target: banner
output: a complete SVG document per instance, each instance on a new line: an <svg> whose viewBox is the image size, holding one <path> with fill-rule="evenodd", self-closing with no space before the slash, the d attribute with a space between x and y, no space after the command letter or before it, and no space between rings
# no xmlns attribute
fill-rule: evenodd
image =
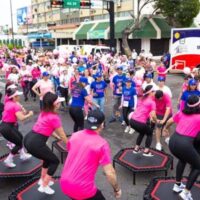
<svg viewBox="0 0 200 200"><path fill-rule="evenodd" d="M27 20L28 16L27 18L28 10L28 8L26 7L22 7L24 8L17 9L17 24L20 25L26 24Z"/></svg>

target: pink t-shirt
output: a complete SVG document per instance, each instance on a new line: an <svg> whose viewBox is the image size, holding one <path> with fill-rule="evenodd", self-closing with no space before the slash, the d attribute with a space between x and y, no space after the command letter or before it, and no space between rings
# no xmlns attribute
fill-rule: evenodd
<svg viewBox="0 0 200 200"><path fill-rule="evenodd" d="M16 113L20 111L21 111L21 106L17 103L11 100L9 101L7 101L4 107L4 110L2 116L2 121L5 122L12 123L16 123L17 121Z"/></svg>
<svg viewBox="0 0 200 200"><path fill-rule="evenodd" d="M131 118L136 121L143 123L146 123L149 117L150 117L150 113L153 111L156 111L156 106L155 102L152 97L148 97L144 99L140 99L138 102L138 104L136 108L136 109Z"/></svg>
<svg viewBox="0 0 200 200"><path fill-rule="evenodd" d="M173 116L174 123L175 122L177 124L176 128L176 132L182 135L190 137L195 138L200 131L200 114L187 115L180 111Z"/></svg>
<svg viewBox="0 0 200 200"><path fill-rule="evenodd" d="M43 79L41 80L39 80L36 84L36 88L40 88L40 92L42 95L40 98L40 100L43 100L43 96L48 92L50 92L54 93L53 89L53 85L51 80L44 81Z"/></svg>
<svg viewBox="0 0 200 200"><path fill-rule="evenodd" d="M35 132L45 136L51 136L55 129L62 127L62 124L59 115L55 113L49 112L41 112L37 120L37 121L33 127L32 131L33 130Z"/></svg>
<svg viewBox="0 0 200 200"><path fill-rule="evenodd" d="M157 69L158 72L158 76L162 77L166 77L166 72L165 74L166 69L165 66L159 66Z"/></svg>
<svg viewBox="0 0 200 200"><path fill-rule="evenodd" d="M155 98L156 108L156 114L159 115L164 116L165 114L166 108L169 107L170 109L170 113L172 113L172 105L171 98L168 96L170 95L164 94L162 98L162 99L159 100Z"/></svg>
<svg viewBox="0 0 200 200"><path fill-rule="evenodd" d="M41 71L39 69L35 68L31 71L32 77L34 79L39 79L41 75Z"/></svg>
<svg viewBox="0 0 200 200"><path fill-rule="evenodd" d="M111 163L111 155L110 148L106 140L94 131L90 130L84 130L73 134L67 144L68 154L61 176L60 183L62 191L67 195L72 198L77 200L81 200L93 197L97 193L97 188L95 184L95 176L99 165L103 166L107 165Z"/></svg>

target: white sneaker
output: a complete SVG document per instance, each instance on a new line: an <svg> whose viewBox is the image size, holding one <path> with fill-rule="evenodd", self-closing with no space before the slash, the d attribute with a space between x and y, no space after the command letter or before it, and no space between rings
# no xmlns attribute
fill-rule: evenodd
<svg viewBox="0 0 200 200"><path fill-rule="evenodd" d="M192 192L186 192L184 189L179 195L180 198L181 196L181 199L186 200L193 200L191 193Z"/></svg>
<svg viewBox="0 0 200 200"><path fill-rule="evenodd" d="M43 187L41 184L40 187L38 189L39 192L44 193L51 195L55 193L55 191L51 188L49 186Z"/></svg>
<svg viewBox="0 0 200 200"><path fill-rule="evenodd" d="M124 126L126 125L125 121L122 121L121 125Z"/></svg>
<svg viewBox="0 0 200 200"><path fill-rule="evenodd" d="M43 182L42 179L39 179L38 184L39 185L41 186ZM54 184L53 180L52 182L51 180L48 185L51 186L55 185Z"/></svg>
<svg viewBox="0 0 200 200"><path fill-rule="evenodd" d="M150 152L147 153L143 152L143 156L148 157L153 157L154 155Z"/></svg>
<svg viewBox="0 0 200 200"><path fill-rule="evenodd" d="M156 143L156 148L155 146L156 150L161 151L162 150L162 146L161 143Z"/></svg>
<svg viewBox="0 0 200 200"><path fill-rule="evenodd" d="M6 158L4 161L4 163L7 167L12 168L16 167L16 164L12 161L14 160L10 158Z"/></svg>
<svg viewBox="0 0 200 200"><path fill-rule="evenodd" d="M133 134L135 131L133 128L130 128L129 134Z"/></svg>
<svg viewBox="0 0 200 200"><path fill-rule="evenodd" d="M130 127L128 125L124 131L126 133L128 133L130 129Z"/></svg>
<svg viewBox="0 0 200 200"><path fill-rule="evenodd" d="M180 186L175 183L173 187L173 191L178 193L183 191L185 189L185 185L182 183L181 182Z"/></svg>
<svg viewBox="0 0 200 200"><path fill-rule="evenodd" d="M29 159L33 156L32 155L27 153L22 153L24 154L20 154L20 159L24 161Z"/></svg>
<svg viewBox="0 0 200 200"><path fill-rule="evenodd" d="M168 146L169 144L170 136L169 138L168 136L165 140L165 142Z"/></svg>

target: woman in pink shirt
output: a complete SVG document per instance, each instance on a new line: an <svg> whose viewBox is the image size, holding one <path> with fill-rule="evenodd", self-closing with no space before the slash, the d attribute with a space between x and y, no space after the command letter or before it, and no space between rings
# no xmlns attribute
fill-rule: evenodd
<svg viewBox="0 0 200 200"><path fill-rule="evenodd" d="M30 158L31 156L25 152L22 146L23 137L21 133L19 132L17 124L18 120L23 121L27 119L33 115L33 112L31 111L25 113L22 108L22 107L19 102L21 98L18 96L23 94L15 89L8 89L7 91L7 95L9 99L5 104L3 113L2 118L2 122L0 125L0 132L5 139L15 144L14 148L13 148L8 156L4 161L5 165L10 168L14 168L16 165L13 161L14 155L18 154L19 151L20 155L20 159L25 160Z"/></svg>
<svg viewBox="0 0 200 200"><path fill-rule="evenodd" d="M44 95L43 102L43 108L37 120L37 121L33 127L31 132L27 134L24 140L24 145L28 151L30 153L37 158L43 160L43 165L41 173L41 177L38 183L40 185L38 191L43 193L50 194L54 194L55 191L50 187L53 183L52 178L59 164L59 160L53 152L49 148L46 144L49 137L53 135L55 137L62 140L65 143L67 143L67 138L62 126L61 120L57 112L60 107L60 102L64 101L64 98L60 98L55 94L49 92Z"/></svg>
<svg viewBox="0 0 200 200"><path fill-rule="evenodd" d="M165 129L165 134L168 134L167 128L169 128L173 123L177 124L175 133L173 135L170 139L169 144L170 151L179 159L176 170L176 183L174 184L173 191L179 193L180 198L184 200L193 200L192 196L191 192L190 192L197 178L200 173L200 157L199 150L200 128L200 98L196 95L191 95L188 99L185 106L184 110L177 113L167 122ZM187 180L188 180L186 186L181 182L186 164L188 164L191 166L191 170Z"/></svg>
<svg viewBox="0 0 200 200"><path fill-rule="evenodd" d="M41 76L41 71L36 63L35 65L34 63L33 68L31 72L32 78L32 79L30 83L31 95L34 101L36 101L36 95L33 91L32 89L33 87L37 82L40 78Z"/></svg>
<svg viewBox="0 0 200 200"><path fill-rule="evenodd" d="M145 148L143 154L145 156L153 156L150 151L149 149L151 145L152 141L153 134L153 130L149 124L148 123L148 118L151 121L155 122L156 120L156 112L155 114L156 108L155 101L153 100L154 92L153 85L147 85L145 89L143 95L143 96L139 101L135 111L134 112L131 117L130 124L131 127L136 130L139 134L139 135L136 141L136 145L133 152L135 154L140 152L140 145L145 135L147 136L145 144Z"/></svg>
<svg viewBox="0 0 200 200"><path fill-rule="evenodd" d="M45 71L45 72L42 73L42 79L37 82L32 88L32 91L37 95L40 97L40 109L42 109L43 103L43 99L44 95L48 92L50 92L54 93L54 87L52 82L49 78L49 73ZM39 92L38 90L39 88Z"/></svg>

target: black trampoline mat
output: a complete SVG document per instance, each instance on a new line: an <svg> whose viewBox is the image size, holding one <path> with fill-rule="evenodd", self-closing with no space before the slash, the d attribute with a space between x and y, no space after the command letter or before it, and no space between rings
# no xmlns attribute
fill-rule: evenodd
<svg viewBox="0 0 200 200"><path fill-rule="evenodd" d="M152 150L151 151L154 156L152 157L146 157L142 155L142 152L137 154L135 154L133 153L133 149L128 149L123 152L124 153L120 156L119 160L124 163L125 163L130 166L137 170L144 169L161 168L165 167L166 164L168 160L168 156L161 152L159 152Z"/></svg>
<svg viewBox="0 0 200 200"><path fill-rule="evenodd" d="M17 199L20 200L71 200L70 198L65 195L64 194L61 190L60 187L59 183L57 180L55 183L51 188L55 190L55 193L52 195L50 195L43 193L38 192L39 185L37 184L38 182L38 180L26 188L17 195Z"/></svg>
<svg viewBox="0 0 200 200"><path fill-rule="evenodd" d="M178 198L178 193L173 192L172 189L175 182L175 180L171 179L173 180L159 180L155 186L153 191L151 193L151 197L156 200L177 200ZM195 184L192 189L191 191L193 199L195 200L199 200L200 198L200 184ZM187 181L183 181L184 183Z"/></svg>
<svg viewBox="0 0 200 200"><path fill-rule="evenodd" d="M14 162L16 165L16 167L14 168L10 168L6 167L3 161L4 161L7 156L6 156L0 160L0 176L7 175L5 176L19 175L23 174L24 175L28 175L35 171L36 170L42 167L42 161L37 159L38 158L33 157L28 160L24 161L20 160L19 155L16 155L14 158Z"/></svg>

